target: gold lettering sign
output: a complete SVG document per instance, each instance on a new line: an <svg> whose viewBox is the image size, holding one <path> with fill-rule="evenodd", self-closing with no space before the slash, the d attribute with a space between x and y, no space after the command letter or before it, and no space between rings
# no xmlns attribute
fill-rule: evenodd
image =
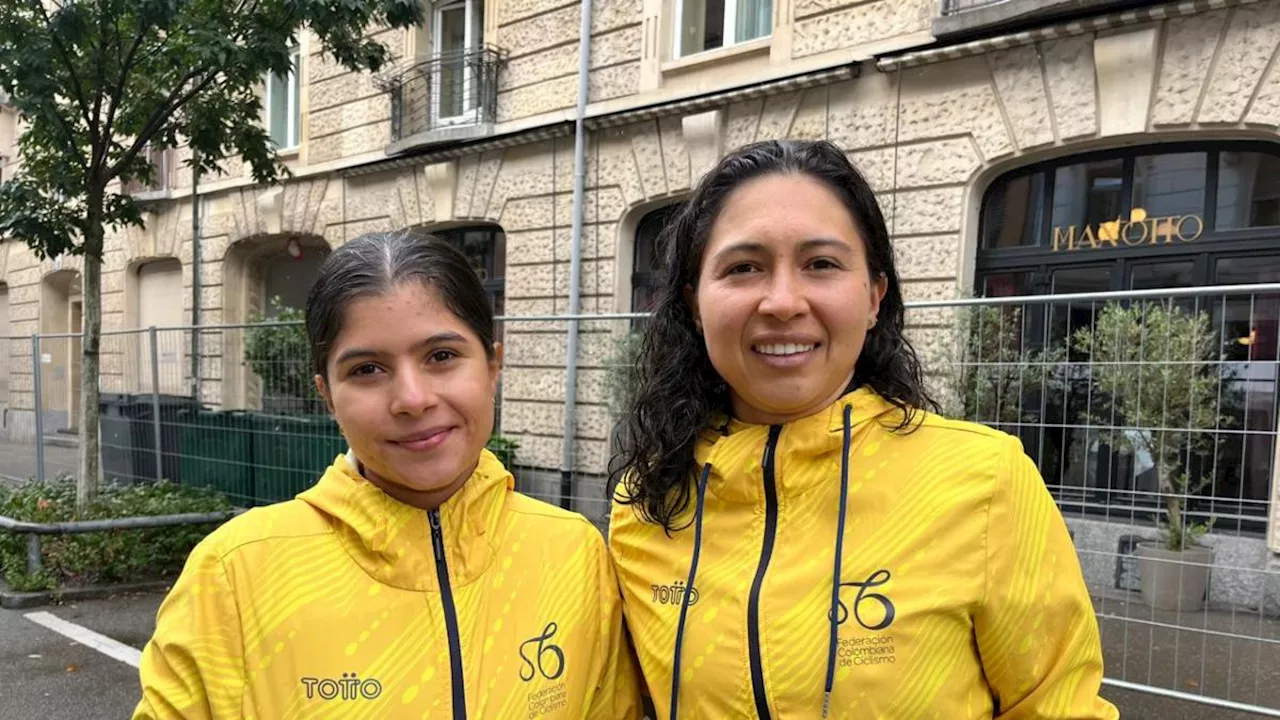
<svg viewBox="0 0 1280 720"><path fill-rule="evenodd" d="M1186 243L1199 239L1204 231L1204 222L1201 216L1193 214L1158 217L1149 217L1143 208L1134 208L1127 220L1118 219L1079 229L1075 224L1066 227L1056 226L1052 228L1051 252L1072 251L1087 249L1171 245L1175 240Z"/></svg>

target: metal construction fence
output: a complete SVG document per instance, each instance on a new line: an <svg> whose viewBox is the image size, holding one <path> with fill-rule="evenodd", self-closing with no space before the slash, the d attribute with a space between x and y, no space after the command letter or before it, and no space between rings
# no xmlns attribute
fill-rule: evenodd
<svg viewBox="0 0 1280 720"><path fill-rule="evenodd" d="M947 415L993 426L1020 438L1066 517L1098 612L1110 685L1280 718L1280 557L1273 536L1280 339L1280 284L1044 296L909 302L905 322L931 392ZM105 332L101 352L102 467L107 481L150 482L160 479L215 488L243 507L281 501L307 488L346 445L315 390L303 329L299 324L268 323ZM614 422L630 396L642 314L498 318L506 352L491 446L515 473L519 490L577 510L604 526L608 517L607 471ZM79 336L49 335L0 340L0 389L7 388L0 473L22 477L74 472L79 411ZM571 404L566 386L566 338L571 320L579 327L578 366ZM566 419L574 426L571 468L563 463Z"/></svg>

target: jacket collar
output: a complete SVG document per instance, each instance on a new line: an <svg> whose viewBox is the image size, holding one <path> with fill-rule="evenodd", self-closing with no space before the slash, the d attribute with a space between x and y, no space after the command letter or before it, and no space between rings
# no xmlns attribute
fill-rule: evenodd
<svg viewBox="0 0 1280 720"><path fill-rule="evenodd" d="M330 517L338 537L349 555L366 573L383 584L409 590L438 592L431 532L427 511L401 503L362 477L351 458L339 455L317 484L297 497ZM462 487L439 508L450 581L455 586L465 585L481 576L494 555L493 539L514 483L512 476L489 450L483 450L475 471Z"/></svg>
<svg viewBox="0 0 1280 720"><path fill-rule="evenodd" d="M811 415L783 425L774 452L775 478L780 499L838 479L840 470L839 454L843 438L843 413L846 406L851 408L851 427L854 447L864 440L870 428L880 424L896 426L902 417L898 409L869 388L860 388L843 396L833 404ZM772 426L751 424L719 416L700 436L695 455L700 466L710 463L713 469L708 482L708 490L725 501L755 504L764 502L763 454ZM797 463L811 463L799 472Z"/></svg>

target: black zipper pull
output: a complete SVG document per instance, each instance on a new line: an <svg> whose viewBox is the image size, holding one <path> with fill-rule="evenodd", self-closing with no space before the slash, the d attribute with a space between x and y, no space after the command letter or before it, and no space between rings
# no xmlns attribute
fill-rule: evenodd
<svg viewBox="0 0 1280 720"><path fill-rule="evenodd" d="M428 517L432 535L433 553L435 560L440 563L444 558L444 545L439 515L438 510L432 510L428 512Z"/></svg>

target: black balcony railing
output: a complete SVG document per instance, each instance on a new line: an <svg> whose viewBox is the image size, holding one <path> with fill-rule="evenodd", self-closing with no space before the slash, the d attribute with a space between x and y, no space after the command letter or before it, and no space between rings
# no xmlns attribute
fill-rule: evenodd
<svg viewBox="0 0 1280 720"><path fill-rule="evenodd" d="M942 0L942 16L950 16L960 14L968 11L1008 2L1010 0Z"/></svg>
<svg viewBox="0 0 1280 720"><path fill-rule="evenodd" d="M499 71L505 60L506 51L487 45L463 51L450 51L412 61L379 75L376 83L391 95L392 140L396 141L429 131L493 122L496 114L496 102Z"/></svg>

